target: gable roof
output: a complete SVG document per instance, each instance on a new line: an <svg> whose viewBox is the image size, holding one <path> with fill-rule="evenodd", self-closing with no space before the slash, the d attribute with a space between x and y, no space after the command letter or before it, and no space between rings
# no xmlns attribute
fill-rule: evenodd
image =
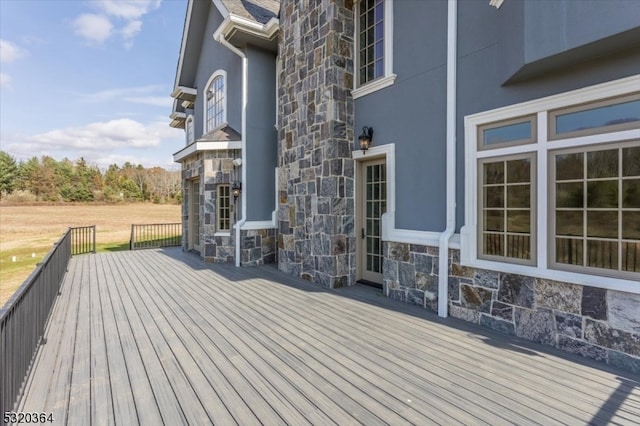
<svg viewBox="0 0 640 426"><path fill-rule="evenodd" d="M280 0L219 0L229 14L237 16L246 19L254 21L261 24L266 24L270 19L278 17L280 6Z"/></svg>

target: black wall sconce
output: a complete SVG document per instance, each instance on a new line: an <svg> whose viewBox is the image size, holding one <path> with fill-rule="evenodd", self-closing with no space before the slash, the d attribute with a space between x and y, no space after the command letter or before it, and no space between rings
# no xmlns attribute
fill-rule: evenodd
<svg viewBox="0 0 640 426"><path fill-rule="evenodd" d="M373 128L365 126L362 128L363 132L359 137L359 141L360 149L362 150L363 154L369 149L372 144L372 142Z"/></svg>
<svg viewBox="0 0 640 426"><path fill-rule="evenodd" d="M231 190L234 199L235 202L239 196L241 192L242 188L241 182L237 181L235 181L232 183Z"/></svg>

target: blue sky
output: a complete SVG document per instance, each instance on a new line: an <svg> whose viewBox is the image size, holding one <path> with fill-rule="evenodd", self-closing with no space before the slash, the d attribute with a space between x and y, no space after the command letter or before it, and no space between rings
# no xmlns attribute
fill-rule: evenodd
<svg viewBox="0 0 640 426"><path fill-rule="evenodd" d="M66 157L73 160L83 156L89 163L104 167L113 163L122 164L126 161L147 166L176 167L171 154L184 146L184 131L168 127L172 101L170 94L174 82L187 0L0 0L0 148L18 159L47 155L59 160Z"/></svg>

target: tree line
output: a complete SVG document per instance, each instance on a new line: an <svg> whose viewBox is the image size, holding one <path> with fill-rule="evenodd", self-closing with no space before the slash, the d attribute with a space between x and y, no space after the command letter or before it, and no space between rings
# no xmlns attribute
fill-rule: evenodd
<svg viewBox="0 0 640 426"><path fill-rule="evenodd" d="M103 172L97 166L88 164L83 158L73 161L66 158L58 161L48 156L34 157L25 161L18 161L8 153L0 150L0 198L11 199L17 201L80 202L96 202L149 201L160 203L181 202L181 180L179 171L168 171L159 167L148 168L127 162L120 166L112 164Z"/></svg>

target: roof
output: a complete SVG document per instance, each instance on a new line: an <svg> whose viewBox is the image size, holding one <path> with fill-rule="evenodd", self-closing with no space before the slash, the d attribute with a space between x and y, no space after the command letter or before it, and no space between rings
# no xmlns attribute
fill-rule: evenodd
<svg viewBox="0 0 640 426"><path fill-rule="evenodd" d="M231 127L229 125L216 129L204 135L196 141L201 142L213 142L236 141L241 141L241 134Z"/></svg>
<svg viewBox="0 0 640 426"><path fill-rule="evenodd" d="M220 0L220 1L231 15L235 15L262 24L266 24L270 19L278 17L280 6L280 0Z"/></svg>

